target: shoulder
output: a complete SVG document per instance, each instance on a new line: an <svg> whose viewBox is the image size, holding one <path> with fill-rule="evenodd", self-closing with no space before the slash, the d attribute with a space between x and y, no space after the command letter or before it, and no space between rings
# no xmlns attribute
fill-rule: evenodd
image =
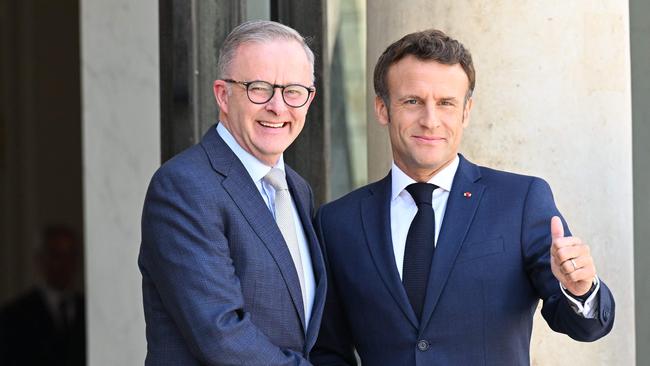
<svg viewBox="0 0 650 366"><path fill-rule="evenodd" d="M201 146L194 145L164 163L152 176L144 200L142 215L142 225L159 224L164 221L163 219L173 214L176 220L185 215L197 215L205 209L219 205L226 201L228 196L224 191L222 183L225 178L212 168L210 162Z"/></svg>
<svg viewBox="0 0 650 366"><path fill-rule="evenodd" d="M549 185L545 180L540 177L501 170L483 166L477 165L469 161L461 155L461 163L457 172L452 190L456 187L460 187L462 182L473 182L481 185L485 187L487 196L497 200L499 202L521 202L533 198L540 198L544 200L552 199L552 193Z"/></svg>
<svg viewBox="0 0 650 366"><path fill-rule="evenodd" d="M154 195L163 195L171 197L175 197L182 192L188 193L185 198L195 197L202 192L212 192L220 187L220 183L226 176L220 172L226 172L229 168L228 164L233 164L232 158L228 163L227 157L222 154L220 162L227 162L222 164L225 168L220 170L214 169L213 162L203 144L196 144L183 151L162 164L155 172L150 180L147 197Z"/></svg>
<svg viewBox="0 0 650 366"><path fill-rule="evenodd" d="M521 191L527 192L531 189L550 189L548 183L542 178L536 176L501 170L483 166L475 165L466 160L465 159L465 164L473 167L479 172L478 176L480 177L479 182L490 189L498 189L507 192L513 193Z"/></svg>
<svg viewBox="0 0 650 366"><path fill-rule="evenodd" d="M155 173L152 180L167 178L188 178L192 177L199 172L210 167L210 163L205 151L200 144L196 144L181 152L162 164Z"/></svg>
<svg viewBox="0 0 650 366"><path fill-rule="evenodd" d="M319 214L323 215L327 212L331 212L338 216L342 213L347 213L360 206L363 202L372 197L380 199L385 189L390 189L390 181L389 176L381 180L356 189L347 194L320 207Z"/></svg>
<svg viewBox="0 0 650 366"><path fill-rule="evenodd" d="M162 164L153 176L152 182L162 179L175 179L195 181L208 177L214 177L216 172L224 176L239 162L235 155L224 142L216 131L216 127L212 126L207 131L201 140L197 143L181 152Z"/></svg>

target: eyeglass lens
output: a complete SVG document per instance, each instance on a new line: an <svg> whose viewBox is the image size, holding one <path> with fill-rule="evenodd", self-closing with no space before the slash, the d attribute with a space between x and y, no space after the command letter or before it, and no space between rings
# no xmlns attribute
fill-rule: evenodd
<svg viewBox="0 0 650 366"><path fill-rule="evenodd" d="M299 107L303 105L307 102L309 95L309 89L305 86L293 84L282 87L282 95L285 102L290 106L295 107ZM274 88L272 84L264 81L256 81L250 83L247 88L248 96L252 102L261 104L269 101L272 97L274 93Z"/></svg>

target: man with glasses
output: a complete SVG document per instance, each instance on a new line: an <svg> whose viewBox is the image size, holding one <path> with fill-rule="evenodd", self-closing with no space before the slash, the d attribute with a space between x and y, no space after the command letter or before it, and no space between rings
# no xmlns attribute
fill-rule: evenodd
<svg viewBox="0 0 650 366"><path fill-rule="evenodd" d="M293 29L271 21L251 21L236 27L224 41L217 66L220 77L213 85L215 99L219 106L219 123L208 131L199 143L165 163L152 178L145 202L142 221L142 240L139 263L143 277L143 291L148 347L146 365L309 365L308 354L315 343L322 313L326 288L324 264L311 222L313 208L312 191L306 182L283 161L283 153L302 130L309 105L314 97L313 54L302 37Z"/></svg>

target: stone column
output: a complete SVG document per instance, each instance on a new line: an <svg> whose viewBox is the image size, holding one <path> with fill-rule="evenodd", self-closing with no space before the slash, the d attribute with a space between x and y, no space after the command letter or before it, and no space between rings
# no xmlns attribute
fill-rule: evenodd
<svg viewBox="0 0 650 366"><path fill-rule="evenodd" d="M650 3L644 0L630 0L631 59L633 123L634 189L635 269L636 334L637 346L637 365L644 365L650 364L650 299L650 268L647 264L650 253L650 200L650 132L650 67L648 61L650 57L650 41L647 36L650 32L650 20L647 15L650 14Z"/></svg>
<svg viewBox="0 0 650 366"><path fill-rule="evenodd" d="M474 111L460 151L477 164L544 177L553 187L557 205L566 217L574 234L590 243L599 273L613 291L617 304L615 326L610 335L595 343L578 343L563 335L553 333L539 315L535 319L531 359L533 365L573 365L580 364L609 365L633 365L635 355L632 175L632 134L628 3L612 0L597 2L532 1L410 1L407 6L397 6L393 0L368 1L368 68L370 76L379 55L387 45L407 33L432 27L441 29L463 42L473 53L477 76ZM368 167L370 181L376 180L386 174L391 158L387 135L374 119L372 81L369 76Z"/></svg>
<svg viewBox="0 0 650 366"><path fill-rule="evenodd" d="M141 278L137 265L140 237L140 216L148 181L160 162L160 143L158 21L158 2L154 0L133 1L125 0L82 0L80 4L82 83L84 192L86 260L88 365L143 365L146 348L141 293Z"/></svg>

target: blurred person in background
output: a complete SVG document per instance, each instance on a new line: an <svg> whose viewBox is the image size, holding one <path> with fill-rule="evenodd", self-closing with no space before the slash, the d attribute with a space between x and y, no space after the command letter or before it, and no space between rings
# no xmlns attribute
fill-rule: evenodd
<svg viewBox="0 0 650 366"><path fill-rule="evenodd" d="M45 229L41 241L34 254L34 261L39 277L39 283L17 298L5 305L0 311L0 364L4 366L25 365L41 365L60 366L85 365L85 321L84 300L82 294L77 291L80 249L80 244L74 231L65 226L53 226Z"/></svg>

